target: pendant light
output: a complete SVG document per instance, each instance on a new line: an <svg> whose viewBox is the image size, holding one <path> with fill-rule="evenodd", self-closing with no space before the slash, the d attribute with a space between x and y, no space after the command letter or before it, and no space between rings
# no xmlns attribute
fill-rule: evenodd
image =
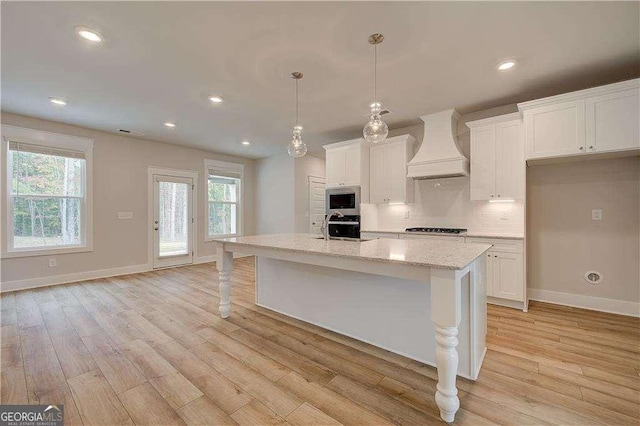
<svg viewBox="0 0 640 426"><path fill-rule="evenodd" d="M302 140L301 136L303 127L299 125L298 120L298 81L303 78L303 74L300 72L294 72L290 75L295 81L296 116L295 125L293 128L293 136L291 142L288 144L287 149L288 154L292 157L302 157L306 154L307 150L307 146Z"/></svg>
<svg viewBox="0 0 640 426"><path fill-rule="evenodd" d="M380 113L382 110L382 104L377 97L377 46L383 42L384 38L382 34L377 33L370 36L369 35L368 42L374 46L374 101L370 104L371 110L369 122L365 126L363 130L364 139L368 142L373 144L381 142L385 140L388 134L388 126L381 118Z"/></svg>

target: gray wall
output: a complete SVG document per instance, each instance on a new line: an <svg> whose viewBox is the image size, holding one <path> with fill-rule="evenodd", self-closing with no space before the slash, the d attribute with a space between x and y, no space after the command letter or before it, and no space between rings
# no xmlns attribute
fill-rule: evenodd
<svg viewBox="0 0 640 426"><path fill-rule="evenodd" d="M3 282L147 264L148 260L148 239L147 206L148 202L147 169L151 166L195 171L199 173L197 209L196 256L202 257L215 255L214 243L204 241L205 212L203 200L205 195L204 160L211 159L243 163L245 167L243 227L245 234L255 234L255 164L253 160L221 155L210 152L143 140L29 117L2 113L2 123L16 126L94 139L94 145L94 218L94 248L92 252L56 255L58 267L48 268L48 256L1 259L1 278ZM132 211L134 216L133 220L117 220L117 211ZM5 216L5 204L3 199L1 215ZM2 173L2 183L4 188L6 176Z"/></svg>

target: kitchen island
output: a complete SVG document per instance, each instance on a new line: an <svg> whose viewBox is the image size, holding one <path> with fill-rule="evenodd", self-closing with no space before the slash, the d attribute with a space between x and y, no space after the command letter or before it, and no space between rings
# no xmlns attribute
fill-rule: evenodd
<svg viewBox="0 0 640 426"><path fill-rule="evenodd" d="M220 303L219 308L222 318L230 315L230 281L234 253L256 256L256 304L281 313L357 339L436 367L438 372L438 383L435 397L442 419L451 423L459 406L456 384L456 375L476 380L486 349L486 252L491 245L440 241L380 239L368 241L326 241L317 235L303 234L279 234L271 235L217 239Z"/></svg>

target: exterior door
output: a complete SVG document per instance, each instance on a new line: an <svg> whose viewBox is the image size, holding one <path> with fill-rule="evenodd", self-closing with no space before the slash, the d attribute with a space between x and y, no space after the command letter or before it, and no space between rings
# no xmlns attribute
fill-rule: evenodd
<svg viewBox="0 0 640 426"><path fill-rule="evenodd" d="M324 178L314 177L309 176L309 183L308 193L309 205L309 232L312 234L321 234L321 228L326 212L325 200L326 184Z"/></svg>
<svg viewBox="0 0 640 426"><path fill-rule="evenodd" d="M160 268L193 263L193 193L194 183L192 178L161 175L153 175L154 186L153 203L154 208L153 225L154 234L153 241L154 249L153 268Z"/></svg>

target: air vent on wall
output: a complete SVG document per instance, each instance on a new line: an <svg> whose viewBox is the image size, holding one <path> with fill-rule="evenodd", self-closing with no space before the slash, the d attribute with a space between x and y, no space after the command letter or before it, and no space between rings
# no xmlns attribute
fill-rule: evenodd
<svg viewBox="0 0 640 426"><path fill-rule="evenodd" d="M118 132L121 133L134 136L144 136L144 133L134 131L127 129L119 129Z"/></svg>
<svg viewBox="0 0 640 426"><path fill-rule="evenodd" d="M594 285L599 284L603 281L603 277L599 272L595 271L589 271L585 273L584 277L586 281L590 284Z"/></svg>
<svg viewBox="0 0 640 426"><path fill-rule="evenodd" d="M380 115L386 115L391 113L391 111L387 109L383 109L382 111L381 109ZM368 114L364 114L364 118L365 117L369 118L370 117L370 113L366 113Z"/></svg>

